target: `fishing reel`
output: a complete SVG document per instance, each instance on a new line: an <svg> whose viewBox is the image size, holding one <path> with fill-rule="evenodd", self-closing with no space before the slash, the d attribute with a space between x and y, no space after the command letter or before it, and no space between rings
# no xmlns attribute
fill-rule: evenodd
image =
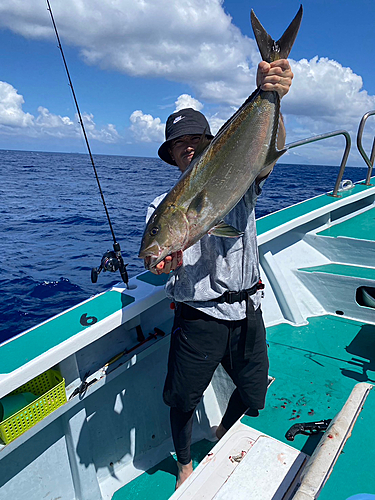
<svg viewBox="0 0 375 500"><path fill-rule="evenodd" d="M128 286L128 276L126 268L127 264L124 264L121 253L119 244L115 242L114 247L114 251L109 251L105 252L101 260L100 266L92 268L91 273L91 279L92 283L96 283L99 275L101 271L115 272L119 270L121 275L122 281Z"/></svg>

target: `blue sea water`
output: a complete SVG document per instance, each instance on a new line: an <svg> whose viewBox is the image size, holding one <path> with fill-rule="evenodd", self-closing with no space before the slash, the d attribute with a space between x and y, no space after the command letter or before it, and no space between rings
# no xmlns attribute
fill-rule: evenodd
<svg viewBox="0 0 375 500"><path fill-rule="evenodd" d="M0 150L0 235L0 318L0 343L87 298L108 288L121 280L119 273L101 273L96 284L91 283L90 268L99 266L103 252L112 249L113 242L90 161L88 155ZM143 230L147 206L156 196L170 189L177 180L177 168L168 166L158 159L99 155L94 157L109 213L130 277L134 276L143 270L143 263L137 256ZM333 189L339 167L278 164L265 184L262 194L258 201L256 212L259 217ZM366 178L366 168L347 168L344 177L354 182Z"/></svg>

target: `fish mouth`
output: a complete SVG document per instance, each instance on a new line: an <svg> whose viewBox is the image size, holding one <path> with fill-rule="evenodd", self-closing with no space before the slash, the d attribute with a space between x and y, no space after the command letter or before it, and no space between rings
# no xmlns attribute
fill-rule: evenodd
<svg viewBox="0 0 375 500"><path fill-rule="evenodd" d="M161 247L159 246L157 242L153 242L153 243L144 248L142 246L137 257L145 259L149 257L152 258L152 257L157 258L159 257L162 251Z"/></svg>
<svg viewBox="0 0 375 500"><path fill-rule="evenodd" d="M164 258L163 256L159 257L153 256L149 256L145 258L145 268L148 270L150 270L156 267Z"/></svg>
<svg viewBox="0 0 375 500"><path fill-rule="evenodd" d="M153 243L146 247L141 249L139 253L138 257L144 259L145 263L145 268L149 270L153 268L163 260L167 254L167 252L161 248L157 242L153 242Z"/></svg>

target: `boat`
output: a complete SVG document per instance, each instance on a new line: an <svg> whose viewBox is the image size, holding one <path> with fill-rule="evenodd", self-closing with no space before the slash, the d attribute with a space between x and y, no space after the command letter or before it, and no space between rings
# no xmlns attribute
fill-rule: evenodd
<svg viewBox="0 0 375 500"><path fill-rule="evenodd" d="M343 130L290 144L289 148L339 135L345 136L346 145L336 184L332 192L315 197L258 219L257 227L261 274L265 287L262 305L269 343L270 375L266 406L257 419L244 414L219 442L209 441L210 428L219 423L234 386L220 366L195 413L192 453L195 471L175 492L176 465L169 425L169 411L162 400L173 311L164 291L165 275L157 276L147 271L131 279L128 286L120 283L3 343L0 347L0 400L14 403L33 392L35 398L0 422L0 499L56 500L189 499L319 499L340 500L375 492L375 476L371 468L375 460L375 439L373 429L375 406L374 376L375 366L375 178L371 177L375 146L369 158L362 147L362 136L366 121L375 111L371 111L362 118L356 142L369 170L366 180L355 184L342 178L350 148L350 134Z"/></svg>

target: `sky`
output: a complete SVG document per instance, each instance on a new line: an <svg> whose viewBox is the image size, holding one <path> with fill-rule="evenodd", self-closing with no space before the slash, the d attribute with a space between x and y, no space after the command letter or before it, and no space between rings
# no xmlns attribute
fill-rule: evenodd
<svg viewBox="0 0 375 500"><path fill-rule="evenodd" d="M164 139L164 125L169 114L187 106L201 111L207 116L214 134L255 88L256 69L260 59L249 21L251 8L271 36L277 40L292 20L300 5L300 1L214 0L51 0L51 5L93 154L100 154L156 157L158 148ZM286 126L288 143L333 130L344 129L350 132L353 144L348 166L365 166L356 149L356 135L360 119L364 113L375 108L374 31L375 5L374 0L305 0L302 24L290 57L294 78L290 92L282 99L282 111ZM45 0L0 0L0 149L69 152L86 152L72 97ZM288 163L339 165L343 153L344 139L340 137L289 151L280 161ZM370 151L375 130L375 117L369 119L364 134L365 149Z"/></svg>

